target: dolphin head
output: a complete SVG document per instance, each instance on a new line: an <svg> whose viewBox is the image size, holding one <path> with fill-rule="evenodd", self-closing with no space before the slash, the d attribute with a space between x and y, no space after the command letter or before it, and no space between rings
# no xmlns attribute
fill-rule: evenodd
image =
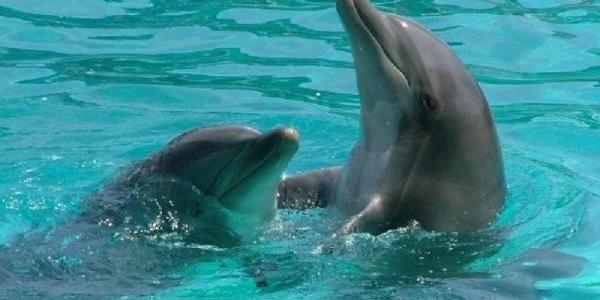
<svg viewBox="0 0 600 300"><path fill-rule="evenodd" d="M367 0L339 0L336 5L351 42L363 115L364 137L377 144L381 142L378 137L382 128L395 131L434 125L436 120L444 121L454 117L458 119L467 114L482 119L489 115L487 102L477 83L471 77L464 66L447 45L422 26L411 20L397 15L378 12ZM378 118L370 117L377 114Z"/></svg>
<svg viewBox="0 0 600 300"><path fill-rule="evenodd" d="M286 166L298 149L299 141L298 133L293 128L277 128L264 133L246 127L232 126L218 126L206 128L194 129L180 135L171 141L160 155L168 169L179 176L190 180L196 188L204 195L216 198L221 205L235 213L247 215L255 215L267 218L272 217L275 211L275 199L276 187Z"/></svg>
<svg viewBox="0 0 600 300"><path fill-rule="evenodd" d="M500 151L496 133L488 104L481 90L459 59L445 43L419 24L405 17L378 12L367 0L337 0L337 9L350 40L356 71L357 81L361 102L361 147L370 153L381 153L377 166L373 168L378 175L366 175L379 178L375 188L379 196L394 198L396 207L388 209L396 213L402 211L431 229L462 230L481 227L493 219L502 200L487 201L487 197L504 198L504 177ZM463 215L469 205L474 206L489 205L480 209L485 212L476 217Z"/></svg>

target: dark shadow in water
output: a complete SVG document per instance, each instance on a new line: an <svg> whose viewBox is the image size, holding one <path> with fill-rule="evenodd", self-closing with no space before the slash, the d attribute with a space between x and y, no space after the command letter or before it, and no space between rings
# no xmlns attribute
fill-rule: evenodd
<svg viewBox="0 0 600 300"><path fill-rule="evenodd" d="M8 246L0 250L0 299L87 299L112 298L129 295L151 295L161 290L178 285L182 278L174 273L179 269L202 261L212 261L231 254L238 240L217 224L216 216L207 217L206 226L201 223L195 228L180 226L183 222L178 210L159 201L157 197L172 199L197 196L187 183L178 181L170 176L149 176L143 180L136 180L136 164L126 168L122 175L86 199L87 209L73 220L52 228L35 231L15 237ZM232 248L221 248L201 245L218 245Z"/></svg>
<svg viewBox="0 0 600 300"><path fill-rule="evenodd" d="M167 240L146 241L139 239L126 240L114 237L115 231L105 227L74 222L51 230L31 233L15 238L7 248L0 250L0 299L93 299L114 298L127 295L151 295L161 290L178 285L182 278L174 273L179 269L191 264L209 260L215 260L224 255L232 255L226 250L218 250L177 243Z"/></svg>
<svg viewBox="0 0 600 300"><path fill-rule="evenodd" d="M251 262L247 272L254 275L263 293L270 294L303 285L308 281L316 281L332 290L341 297L403 298L470 299L537 299L543 296L548 296L549 292L535 287L539 281L573 277L581 272L586 260L554 249L532 249L512 255L505 261L498 258L508 233L504 230L487 230L471 234L452 234L430 233L412 229L407 232L388 232L385 237L374 238L368 235L353 235L339 241L321 255L321 265L313 259L291 258L280 255L264 256ZM289 275L303 270L306 274L302 278L307 281L291 281Z"/></svg>
<svg viewBox="0 0 600 300"><path fill-rule="evenodd" d="M501 266L492 273L485 273L480 276L475 276L471 278L450 278L439 283L453 293L461 295L466 299L536 299L551 295L548 291L536 288L536 283L543 280L549 280L573 277L580 273L586 261L585 259L550 249L532 249L520 256L515 260Z"/></svg>

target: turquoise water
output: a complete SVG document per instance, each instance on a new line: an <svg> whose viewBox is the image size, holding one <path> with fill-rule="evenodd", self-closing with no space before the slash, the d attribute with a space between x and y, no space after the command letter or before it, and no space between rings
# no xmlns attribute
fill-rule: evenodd
<svg viewBox="0 0 600 300"><path fill-rule="evenodd" d="M600 297L600 67L600 1L478 1L440 0L436 1L374 1L380 9L414 17L448 42L478 79L492 107L503 149L510 195L505 209L493 228L469 235L425 233L415 228L393 230L379 237L357 234L346 237L330 250L323 250L333 229L324 210L299 212L282 210L257 242L234 249L203 248L195 252L185 245L164 243L158 246L166 256L144 260L178 260L167 268L127 277L110 269L90 270L87 276L120 279L90 282L69 274L32 276L44 297L156 299L240 298L382 298L420 299L424 298L471 299L490 297L568 299L594 299ZM63 0L47 1L0 0L0 242L7 245L22 233L51 229L79 214L84 197L118 174L118 169L159 149L176 134L195 126L236 123L266 129L281 124L296 127L302 135L301 148L287 170L287 174L343 163L357 136L359 104L349 46L332 1L239 1ZM110 254L110 260L124 264L141 259L123 251ZM20 285L5 276L1 287ZM181 264L176 255L192 257Z"/></svg>

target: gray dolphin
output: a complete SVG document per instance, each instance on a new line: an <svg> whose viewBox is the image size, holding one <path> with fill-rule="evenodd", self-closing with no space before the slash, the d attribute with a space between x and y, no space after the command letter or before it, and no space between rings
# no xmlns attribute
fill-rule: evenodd
<svg viewBox="0 0 600 300"><path fill-rule="evenodd" d="M378 12L367 0L337 0L337 8L351 43L361 104L360 118L361 134L345 166L315 171L286 179L278 187L278 204L280 208L306 208L316 206L332 206L350 218L339 232L344 233L358 231L376 234L405 225L416 219L426 230L467 232L483 228L494 220L503 205L506 193L503 165L497 136L490 110L482 91L458 58L445 43L419 24L404 17Z"/></svg>
<svg viewBox="0 0 600 300"><path fill-rule="evenodd" d="M36 230L13 238L7 247L0 245L0 290L4 291L0 299L13 299L27 295L33 298L64 298L66 294L81 300L92 295L116 298L123 295L148 294L178 284L180 279L169 277L173 269L217 255L222 247L234 246L254 238L276 212L276 189L283 171L298 148L299 138L295 130L288 128L278 128L262 133L250 128L234 126L219 126L191 130L176 137L163 149L147 158L124 169L118 177L87 198L83 212L73 219L47 230Z"/></svg>
<svg viewBox="0 0 600 300"><path fill-rule="evenodd" d="M279 128L263 133L247 127L231 126L218 126L191 130L174 138L164 149L131 167L115 181L91 197L88 202L88 207L80 217L80 221L111 225L125 225L129 228L140 228L147 231L168 231L174 229L191 236L192 241L201 242L218 231L227 232L242 239L251 237L258 227L274 218L276 207L276 189L283 171L298 148L299 138L297 132L290 128Z"/></svg>

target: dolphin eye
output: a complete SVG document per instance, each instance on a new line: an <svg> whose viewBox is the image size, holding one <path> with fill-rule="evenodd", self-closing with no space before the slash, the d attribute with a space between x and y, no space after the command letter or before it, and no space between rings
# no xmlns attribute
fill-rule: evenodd
<svg viewBox="0 0 600 300"><path fill-rule="evenodd" d="M428 93L424 93L421 98L423 106L431 113L435 112L438 108L438 104L437 99L436 99L429 94Z"/></svg>

